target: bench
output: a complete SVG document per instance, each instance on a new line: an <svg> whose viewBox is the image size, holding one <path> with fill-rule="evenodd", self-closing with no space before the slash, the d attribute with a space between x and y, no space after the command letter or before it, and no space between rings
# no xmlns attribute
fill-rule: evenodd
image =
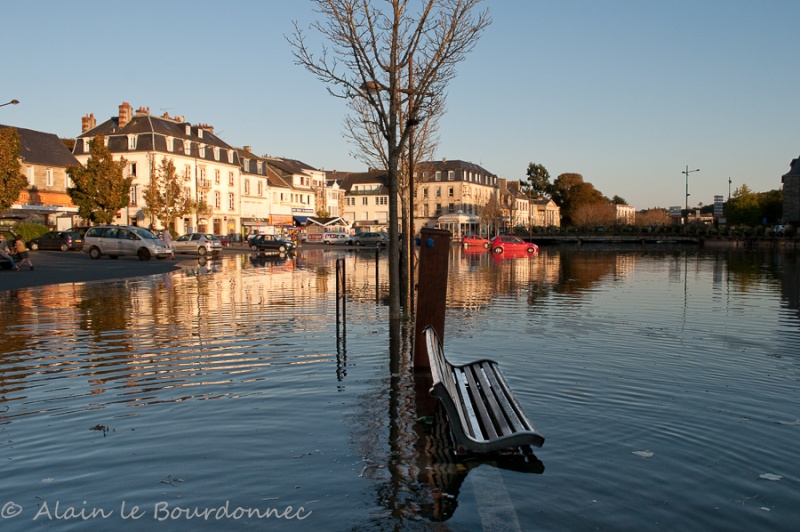
<svg viewBox="0 0 800 532"><path fill-rule="evenodd" d="M468 452L492 452L513 449L523 446L543 446L544 438L534 427L511 392L495 360L483 359L460 365L455 365L448 362L444 354L442 343L433 327L427 326L424 333L433 383L430 393L441 401L447 415L457 454Z"/></svg>

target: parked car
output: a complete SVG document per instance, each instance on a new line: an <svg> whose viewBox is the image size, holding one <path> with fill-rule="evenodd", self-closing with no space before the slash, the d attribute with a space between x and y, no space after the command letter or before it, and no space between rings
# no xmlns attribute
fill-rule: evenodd
<svg viewBox="0 0 800 532"><path fill-rule="evenodd" d="M275 235L259 234L252 238L249 243L250 249L254 251L273 250L271 251L288 252L294 250L295 246L294 242L285 240Z"/></svg>
<svg viewBox="0 0 800 532"><path fill-rule="evenodd" d="M385 233L377 232L365 232L361 233L357 233L350 238L351 243L357 246L371 245L378 246L382 246L386 245L388 240Z"/></svg>
<svg viewBox="0 0 800 532"><path fill-rule="evenodd" d="M176 253L196 253L201 256L212 254L217 254L222 250L222 245L218 238L214 235L209 233L191 233L182 235L172 241L172 247Z"/></svg>
<svg viewBox="0 0 800 532"><path fill-rule="evenodd" d="M490 243L489 239L483 237L475 234L467 233L462 239L462 246L466 249L473 247L480 247L486 249L490 248Z"/></svg>
<svg viewBox="0 0 800 532"><path fill-rule="evenodd" d="M113 259L126 255L138 256L140 260L146 261L154 257L161 259L169 257L171 252L166 243L144 228L133 226L104 225L91 227L86 233L84 240L83 251L89 254L92 259L98 259L105 254Z"/></svg>
<svg viewBox="0 0 800 532"><path fill-rule="evenodd" d="M230 244L230 237L227 235L214 235L217 240L219 240L220 244L224 247L228 247Z"/></svg>
<svg viewBox="0 0 800 532"><path fill-rule="evenodd" d="M529 254L537 253L539 248L535 244L526 242L519 237L508 235L501 235L492 238L490 246L493 252L499 254L507 251L512 252L523 251Z"/></svg>
<svg viewBox="0 0 800 532"><path fill-rule="evenodd" d="M27 246L32 250L59 250L63 251L76 250L81 250L83 246L83 237L80 233L65 231L50 231L42 235L31 240Z"/></svg>
<svg viewBox="0 0 800 532"><path fill-rule="evenodd" d="M350 245L351 241L351 235L346 233L338 232L331 232L327 233L323 233L322 237L322 241L327 245Z"/></svg>

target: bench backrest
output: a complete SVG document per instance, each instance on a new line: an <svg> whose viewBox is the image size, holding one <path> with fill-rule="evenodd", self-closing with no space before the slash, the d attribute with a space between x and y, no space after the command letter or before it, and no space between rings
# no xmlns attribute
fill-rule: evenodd
<svg viewBox="0 0 800 532"><path fill-rule="evenodd" d="M427 326L424 331L425 341L430 363L430 368L434 386L440 383L445 387L452 397L458 397L458 393L454 387L452 366L448 362L445 357L442 343L438 335L432 326Z"/></svg>

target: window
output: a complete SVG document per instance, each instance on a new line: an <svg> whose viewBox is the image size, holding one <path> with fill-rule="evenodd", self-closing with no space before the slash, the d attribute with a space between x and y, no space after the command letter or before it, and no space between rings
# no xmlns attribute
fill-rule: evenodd
<svg viewBox="0 0 800 532"><path fill-rule="evenodd" d="M451 202L448 206L448 212L451 213L455 213L455 205L452 203Z"/></svg>
<svg viewBox="0 0 800 532"><path fill-rule="evenodd" d="M423 215L424 217L428 217L429 215L429 205L427 204L423 204Z"/></svg>
<svg viewBox="0 0 800 532"><path fill-rule="evenodd" d="M184 141L184 152L186 155L190 155L191 153L191 145L190 141L186 140L188 141Z"/></svg>
<svg viewBox="0 0 800 532"><path fill-rule="evenodd" d="M135 206L137 205L137 189L136 185L134 185L130 187L130 205Z"/></svg>
<svg viewBox="0 0 800 532"><path fill-rule="evenodd" d="M436 209L435 214L437 216L441 215L442 211L442 207L441 204L437 203L436 205Z"/></svg>
<svg viewBox="0 0 800 532"><path fill-rule="evenodd" d="M441 197L441 187L436 187L435 191L435 195L437 198Z"/></svg>
<svg viewBox="0 0 800 532"><path fill-rule="evenodd" d="M228 185L230 186L234 186L234 176L233 172L229 172L228 175Z"/></svg>
<svg viewBox="0 0 800 532"><path fill-rule="evenodd" d="M363 197L362 200L362 205L366 206L367 204L368 206L368 197Z"/></svg>
<svg viewBox="0 0 800 532"><path fill-rule="evenodd" d="M29 186L34 184L34 170L33 166L29 165L26 168L26 173Z"/></svg>
<svg viewBox="0 0 800 532"><path fill-rule="evenodd" d="M89 153L90 151L90 143L88 139L84 139L83 142L84 153Z"/></svg>
<svg viewBox="0 0 800 532"><path fill-rule="evenodd" d="M220 184L221 181L220 170L217 169L213 172L215 172L215 182L216 184Z"/></svg>
<svg viewBox="0 0 800 532"><path fill-rule="evenodd" d="M219 160L220 155L220 151L218 147L215 147L214 150L214 156L215 160Z"/></svg>
<svg viewBox="0 0 800 532"><path fill-rule="evenodd" d="M185 165L184 168L184 179L185 181L189 181L191 177L191 169L190 165Z"/></svg>
<svg viewBox="0 0 800 532"><path fill-rule="evenodd" d="M137 174L137 170L136 163L131 163L128 168L129 174L129 176L134 176L134 178Z"/></svg>
<svg viewBox="0 0 800 532"><path fill-rule="evenodd" d="M218 210L221 206L221 194L219 191L215 191L214 195L215 199L215 206Z"/></svg>
<svg viewBox="0 0 800 532"><path fill-rule="evenodd" d="M263 194L263 184L260 180L257 185L257 192L259 196L262 196Z"/></svg>
<svg viewBox="0 0 800 532"><path fill-rule="evenodd" d="M448 192L448 196L450 197L454 197L454 187L449 187Z"/></svg>
<svg viewBox="0 0 800 532"><path fill-rule="evenodd" d="M46 171L46 184L49 188L50 187L54 185L53 172L52 168L47 168Z"/></svg>
<svg viewBox="0 0 800 532"><path fill-rule="evenodd" d="M199 177L201 181L204 181L206 177L206 171L205 167L200 167L199 170Z"/></svg>
<svg viewBox="0 0 800 532"><path fill-rule="evenodd" d="M388 205L388 197L384 196L379 196L381 197L376 197L376 205Z"/></svg>
<svg viewBox="0 0 800 532"><path fill-rule="evenodd" d="M128 138L128 147L131 151L136 149L136 136L134 135L129 135Z"/></svg>
<svg viewBox="0 0 800 532"><path fill-rule="evenodd" d="M199 191L198 196L198 202L200 203L204 203L205 201L205 195L204 191Z"/></svg>
<svg viewBox="0 0 800 532"><path fill-rule="evenodd" d="M250 193L250 181L249 179L245 179L244 182L244 193L245 195L249 195Z"/></svg>
<svg viewBox="0 0 800 532"><path fill-rule="evenodd" d="M423 195L422 193L423 198L428 198L428 188L426 187L422 189Z"/></svg>
<svg viewBox="0 0 800 532"><path fill-rule="evenodd" d="M229 201L229 205L228 206L229 210L234 210L235 206L235 196L233 193L229 193L228 196Z"/></svg>
<svg viewBox="0 0 800 532"><path fill-rule="evenodd" d="M206 149L205 145L201 145L199 148L199 157L201 158L205 158L205 153ZM201 131L203 130L198 130Z"/></svg>
<svg viewBox="0 0 800 532"><path fill-rule="evenodd" d="M74 183L70 177L69 174L66 174L65 179L65 187L68 188L74 188Z"/></svg>
<svg viewBox="0 0 800 532"><path fill-rule="evenodd" d="M168 136L167 136L165 140L166 144L166 149L169 153L173 151L173 143L174 141L172 137Z"/></svg>
<svg viewBox="0 0 800 532"><path fill-rule="evenodd" d="M448 181L453 181L454 179L455 173L453 170L449 170L448 173Z"/></svg>
<svg viewBox="0 0 800 532"><path fill-rule="evenodd" d="M441 181L441 171L436 171L435 174L435 180L437 181Z"/></svg>

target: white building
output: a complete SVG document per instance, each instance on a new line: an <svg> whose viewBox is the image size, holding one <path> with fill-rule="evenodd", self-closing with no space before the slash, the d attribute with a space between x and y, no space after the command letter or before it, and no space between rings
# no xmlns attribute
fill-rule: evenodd
<svg viewBox="0 0 800 532"><path fill-rule="evenodd" d="M128 164L128 175L134 177L129 206L120 213L118 222L131 225L158 226L159 222L144 214L144 192L164 158L171 159L190 196L204 207L195 213L175 222L175 231L179 234L194 230L212 232L216 234L238 233L241 227L240 198L240 163L237 150L214 135L213 127L204 124L192 125L180 117L171 117L166 113L159 117L152 116L147 108L140 107L134 114L130 104L124 101L119 107L119 114L98 125L92 113L82 118L82 133L77 139L72 153L80 163L85 165L90 155L88 142L98 135L103 135L107 146L115 159L124 158Z"/></svg>

